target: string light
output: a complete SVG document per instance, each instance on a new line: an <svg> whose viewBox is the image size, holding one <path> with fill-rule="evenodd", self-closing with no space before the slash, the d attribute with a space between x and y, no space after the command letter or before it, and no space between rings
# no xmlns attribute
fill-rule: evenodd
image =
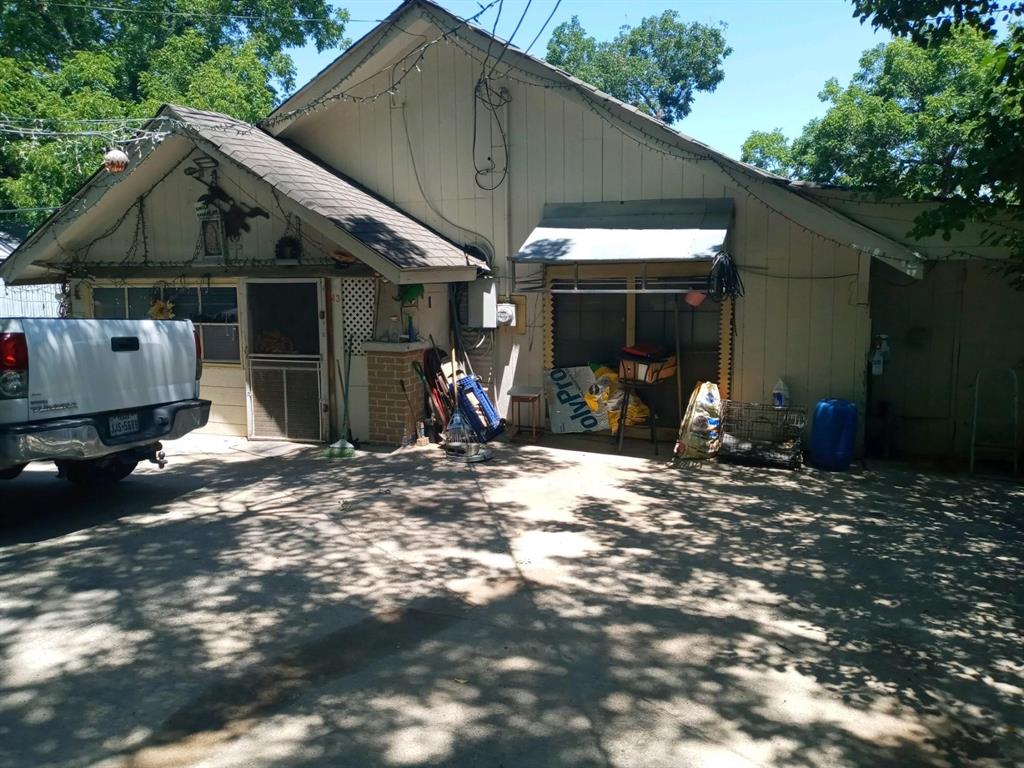
<svg viewBox="0 0 1024 768"><path fill-rule="evenodd" d="M632 120L615 113L609 105L616 104L614 100L575 78L562 81L528 71L521 66L506 62L503 71L495 80L505 79L532 87L570 91L578 94L587 108L626 139L654 152L686 162L711 163L736 187L794 226L816 238L843 247L876 254L877 252L820 233L805 226L768 201L738 175L749 171L710 151L704 152L680 147L678 141L681 137L665 124L626 105L617 104L674 135L672 140L666 140L652 134L647 127L635 124ZM441 31L440 35L419 45L396 62L343 91L330 91L302 106L271 115L258 125L266 129L309 114L335 102L374 103L382 96L392 97L397 94L402 83L412 71L420 72L428 51L439 43L453 44L468 56L486 67L490 60L489 52L481 58L476 52L484 52L479 45L458 33L461 28L467 26L503 0L493 0L474 15L447 28L451 20L439 18L427 8L420 8L421 13ZM474 96L497 118L496 109L509 103L505 92L495 90L486 82L496 71L504 55L504 50L485 78L482 96L479 82ZM132 137L124 140L151 144L171 132L180 132L193 138L197 137L178 121L162 118L167 122L158 130L136 127ZM393 74L400 70L401 74L385 89L375 93L357 95L354 90L389 71ZM389 29L382 32L376 42L350 71L355 72L383 45L392 29L413 35L392 20ZM30 122L33 118L7 118L0 116L0 131L29 130L46 131L50 129L34 127L25 128L17 123ZM208 126L216 130L230 130L240 133L259 129L253 126L232 121L219 125L213 123ZM85 129L81 131L50 131L51 136L93 134L111 135L99 130ZM507 140L499 119L499 125L506 147L506 167L503 171L502 182L507 174ZM126 127L131 119L138 125L139 119L123 118ZM773 184L772 178L767 176L760 181ZM537 62L539 66L549 66L541 62ZM476 27L481 34L488 33ZM493 166L484 172L495 170Z"/></svg>
<svg viewBox="0 0 1024 768"><path fill-rule="evenodd" d="M442 42L448 42L449 38L456 35L458 29L471 23L481 17L494 6L500 4L504 0L492 0L488 4L484 5L479 12L466 19L458 19L456 24L439 35L415 48L392 65L373 74L346 91L330 91L311 101L305 106L270 115L258 124L262 127L271 128L283 122L300 118L335 102L371 103L381 96L386 94L388 89L373 94L355 95L352 90L390 70L392 73L402 66L403 71L399 78L391 82L390 89L398 87L412 71L421 71L420 66L424 59L428 50ZM409 33L393 21L387 30L381 33L378 39L362 58L352 66L351 71L356 72L386 42L390 29L396 29L407 34ZM444 30L446 23L435 24L439 29ZM411 58L412 64L406 64Z"/></svg>

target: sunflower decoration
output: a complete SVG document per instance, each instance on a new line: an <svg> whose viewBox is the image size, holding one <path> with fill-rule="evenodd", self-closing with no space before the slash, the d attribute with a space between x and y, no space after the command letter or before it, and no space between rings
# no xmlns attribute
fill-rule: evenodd
<svg viewBox="0 0 1024 768"><path fill-rule="evenodd" d="M174 304L172 301L163 299L154 299L148 311L149 317L154 320L171 320L175 318L174 309Z"/></svg>

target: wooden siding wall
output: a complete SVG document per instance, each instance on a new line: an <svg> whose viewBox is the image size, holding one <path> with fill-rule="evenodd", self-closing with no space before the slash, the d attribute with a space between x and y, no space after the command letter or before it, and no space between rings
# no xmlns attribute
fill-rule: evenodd
<svg viewBox="0 0 1024 768"><path fill-rule="evenodd" d="M1000 275L978 262L959 261L932 264L924 280L914 282L883 264L875 265L872 276L873 332L890 336L891 356L881 376L872 377L872 401L888 401L896 421L893 434L894 450L904 456L968 457L976 375L979 370L1014 368L1024 385L1024 302ZM980 417L1010 422L1011 407L1009 388L989 377L982 389ZM1005 429L999 441L1009 438Z"/></svg>
<svg viewBox="0 0 1024 768"><path fill-rule="evenodd" d="M150 263L183 262L193 259L200 227L195 212L196 200L206 192L206 187L183 172L193 163L187 158L157 184L145 197L145 231ZM254 217L247 220L251 231L242 233L238 241L227 245L229 259L244 261L272 261L275 257L275 244L286 232L287 222L268 185L236 167L223 163L218 168L218 183L239 205L262 208L270 217ZM95 243L88 251L87 261L118 262L125 258L137 239L138 209L132 208L115 232ZM302 233L306 254L321 259L330 248L312 227L303 227ZM144 256L141 238L132 257L132 262L140 262ZM195 151L189 158L202 154Z"/></svg>
<svg viewBox="0 0 1024 768"><path fill-rule="evenodd" d="M410 73L395 96L361 104L336 102L293 123L283 135L457 242L473 242L481 234L493 245L502 296L513 290L508 255L520 246L540 219L545 203L712 197L733 197L737 214L729 245L742 269L748 295L736 302L733 397L764 401L780 375L787 381L794 401L810 406L826 395L849 398L863 406L864 362L869 343L868 257L808 233L749 196L713 163L705 160L685 160L637 143L591 109L578 96L509 79L504 82L512 101L500 110L509 138L509 177L495 193L482 190L475 185L473 155L474 89L481 63L455 43L428 48L419 70ZM508 388L514 384L540 385L542 380L544 311L542 299L532 294L526 304L527 335L504 329L496 332L496 371L499 408L506 410ZM488 154L501 166L503 151L499 133L480 109L476 159L482 164ZM388 87L389 75L382 74L360 86L369 94ZM408 148L410 141L421 183L433 209L420 193ZM353 83L367 76L357 71Z"/></svg>

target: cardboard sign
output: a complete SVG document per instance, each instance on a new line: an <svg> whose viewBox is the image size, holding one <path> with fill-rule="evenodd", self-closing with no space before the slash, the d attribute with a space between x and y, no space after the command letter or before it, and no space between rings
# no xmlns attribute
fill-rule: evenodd
<svg viewBox="0 0 1024 768"><path fill-rule="evenodd" d="M556 368L545 371L544 386L548 407L550 425L552 433L591 432L600 431L609 429L607 412L593 412L582 395L596 382L593 371L587 366L568 368Z"/></svg>

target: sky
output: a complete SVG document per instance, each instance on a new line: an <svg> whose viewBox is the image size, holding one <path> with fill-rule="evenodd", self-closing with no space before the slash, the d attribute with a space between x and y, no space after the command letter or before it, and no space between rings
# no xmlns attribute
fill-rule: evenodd
<svg viewBox="0 0 1024 768"><path fill-rule="evenodd" d="M678 11L682 20L726 24L725 36L733 52L724 62L725 78L714 92L697 94L691 114L675 125L678 130L738 159L742 143L752 131L780 128L792 139L809 120L824 113L825 105L816 97L827 79L834 76L845 84L853 74L863 51L890 39L887 33L877 32L853 18L850 0L575 0L564 0L530 53L543 57L551 29L576 14L589 34L600 40L611 39L622 25L634 26L643 18L670 9ZM355 42L400 4L400 0L345 0L337 5L347 8L353 21L347 26L346 37ZM342 51L334 50L317 51L311 46L292 51L297 67L296 84L303 85ZM522 49L534 38L555 5L555 0L534 0L513 43ZM508 40L526 6L528 0L505 0L496 34ZM476 0L438 0L457 16L468 17L480 11ZM496 5L476 23L491 29L495 19Z"/></svg>

